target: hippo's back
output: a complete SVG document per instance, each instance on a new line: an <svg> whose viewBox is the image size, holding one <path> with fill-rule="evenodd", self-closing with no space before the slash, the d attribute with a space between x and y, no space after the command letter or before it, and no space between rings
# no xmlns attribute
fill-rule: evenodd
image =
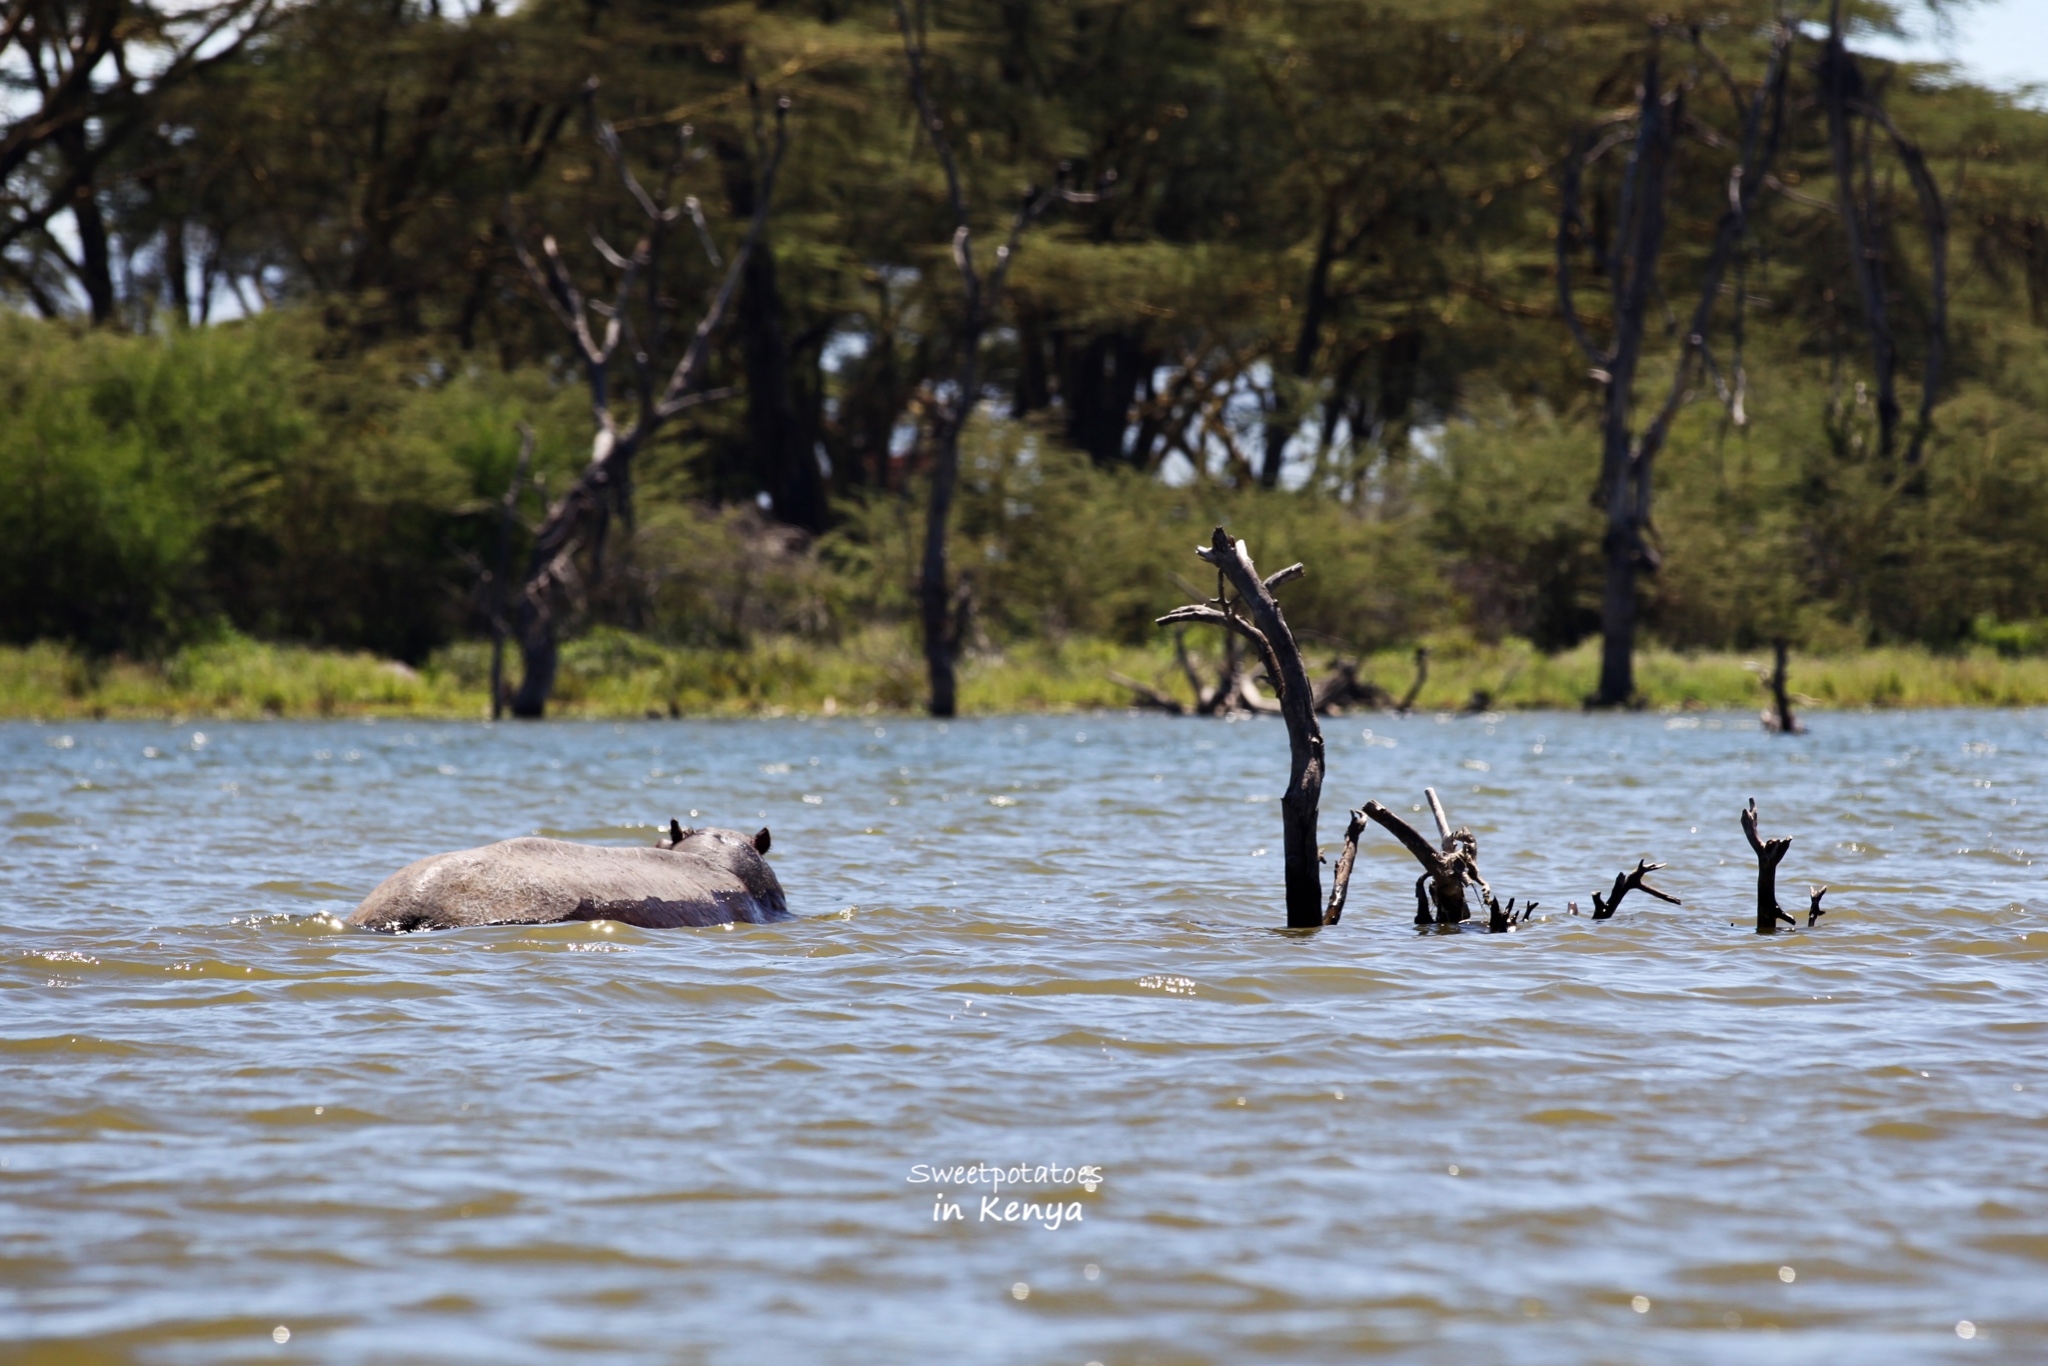
<svg viewBox="0 0 2048 1366"><path fill-rule="evenodd" d="M400 870L377 887L351 914L346 923L387 932L497 924L609 919L650 927L704 926L734 922L763 923L790 918L779 883L762 859L742 871L715 859L680 850L591 846L533 836L425 858Z"/></svg>

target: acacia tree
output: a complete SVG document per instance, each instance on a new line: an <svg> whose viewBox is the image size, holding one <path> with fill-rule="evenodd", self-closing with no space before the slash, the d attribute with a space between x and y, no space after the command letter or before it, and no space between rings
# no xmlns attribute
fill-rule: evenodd
<svg viewBox="0 0 2048 1366"><path fill-rule="evenodd" d="M236 56L272 14L272 0L226 0L189 4L144 3L137 0L6 0L0 12L0 219L0 273L46 317L65 312L72 288L83 294L94 323L111 321L116 309L114 249L102 201L102 175L109 157L152 123L166 93ZM52 218L70 213L76 249L49 231Z"/></svg>
<svg viewBox="0 0 2048 1366"><path fill-rule="evenodd" d="M595 140L647 225L631 253L620 254L593 231L592 244L616 274L609 303L593 302L575 283L553 234L543 236L537 262L516 219L510 224L515 250L534 287L565 331L587 378L595 430L590 461L568 491L550 506L532 545L515 616L524 672L511 709L518 718L542 717L559 667L558 615L580 586L577 551L588 550L592 581L603 576L606 536L614 513L631 523L632 460L672 418L727 391L706 389L710 345L766 226L776 177L787 145L787 98L776 101L772 136L764 130L756 89L754 131L757 174L747 234L729 262L722 262L697 198L677 195L677 181L689 160L693 130L686 124L679 130L674 158L658 191L650 193L633 173L613 126L595 112L595 82L584 87ZM675 300L664 290L660 262L670 234L688 218L713 266L724 268L720 284L671 369L660 363L675 335ZM623 358L626 395L636 411L623 421L614 389L614 365Z"/></svg>
<svg viewBox="0 0 2048 1366"><path fill-rule="evenodd" d="M1682 335L1666 399L1638 437L1634 427L1635 386L1649 332L1651 305L1662 301L1655 275L1667 222L1669 173L1679 134L1689 130L1723 142L1687 110L1686 99L1698 73L1664 87L1660 49L1665 27L1652 24L1635 111L1584 131L1564 161L1555 269L1561 312L1602 390L1602 454L1597 498L1606 516L1601 671L1593 705L1627 706L1634 698L1633 664L1640 575L1658 568L1652 511L1654 462L1702 366L1712 364L1711 329L1727 270L1748 233L1751 212L1782 139L1791 30L1776 24L1767 75L1746 101L1735 96L1743 117L1737 161L1728 178L1726 203L1702 271L1698 302ZM1609 284L1612 331L1605 346L1596 344L1576 305L1572 268L1573 254L1590 237L1581 209L1584 173L1609 153L1626 146L1629 154L1607 217L1610 238L1599 262ZM1693 29L1692 45L1735 91L1734 79ZM1739 352L1733 386L1721 385L1731 402L1740 402Z"/></svg>

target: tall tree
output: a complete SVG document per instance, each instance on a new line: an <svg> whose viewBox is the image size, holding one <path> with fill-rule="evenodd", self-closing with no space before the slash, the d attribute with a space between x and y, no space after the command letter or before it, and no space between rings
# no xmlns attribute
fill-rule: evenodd
<svg viewBox="0 0 2048 1366"><path fill-rule="evenodd" d="M970 602L950 583L947 550L949 520L958 478L960 435L983 395L982 342L995 317L1025 229L1055 202L1093 199L1060 186L1049 191L1033 186L1025 190L1003 244L996 248L994 267L985 273L975 260L974 233L959 162L928 82L925 5L920 0L914 18L902 0L893 0L905 53L912 104L943 169L952 224L951 252L962 290L951 338L950 375L927 392L923 440L930 480L918 596L929 691L927 708L934 717L952 717L957 711L956 659Z"/></svg>
<svg viewBox="0 0 2048 1366"><path fill-rule="evenodd" d="M272 0L221 0L196 4L146 3L136 0L8 0L0 16L0 159L0 267L7 283L47 316L69 311L70 299L81 293L94 323L110 321L116 309L115 252L102 199L104 169L109 157L151 124L168 93L232 59L272 15ZM50 230L53 217L70 216L75 249Z"/></svg>
<svg viewBox="0 0 2048 1366"><path fill-rule="evenodd" d="M534 539L516 613L524 675L511 707L515 717L540 718L554 687L559 657L558 616L581 577L574 557L587 550L591 579L603 576L607 534L614 513L631 524L632 462L668 421L716 395L706 388L711 344L767 223L775 182L787 143L787 100L777 101L772 140L756 111L755 136L758 169L747 232L672 369L664 363L675 329L676 302L664 289L662 255L678 223L689 219L714 267L722 263L695 196L677 197L676 179L689 168L691 132L687 125L679 131L676 153L658 190L650 193L633 172L614 126L596 113L594 83L585 90L595 141L644 221L641 237L628 254L620 254L595 233L591 241L614 272L610 303L595 305L575 282L553 234L542 235L540 260L534 259L518 222L511 223L514 246L536 290L567 334L586 375L595 429L591 459L569 490L551 505ZM627 362L623 395L614 394L614 364ZM635 411L624 421L620 399L631 400Z"/></svg>
<svg viewBox="0 0 2048 1366"><path fill-rule="evenodd" d="M1885 110L1880 93L1846 43L1842 0L1832 0L1829 29L1819 67L1820 89L1826 114L1829 159L1847 244L1847 257L1870 351L1881 459L1893 459L1902 412L1898 397L1898 373L1901 362L1891 296L1898 286L1885 266L1899 256L1891 242L1891 220L1877 182L1872 142L1881 131L1910 179L1921 210L1930 264L1929 303L1918 415L1904 458L1909 467L1920 463L1938 399L1946 341L1948 301L1947 258L1948 221L1943 197L1920 147L1902 133Z"/></svg>
<svg viewBox="0 0 2048 1366"><path fill-rule="evenodd" d="M1639 436L1634 429L1635 388L1650 329L1650 308L1662 299L1656 273L1668 219L1673 158L1681 130L1706 127L1687 110L1688 79L1664 86L1662 45L1666 28L1660 23L1651 25L1633 118L1587 131L1565 161L1556 247L1560 310L1602 390L1602 452L1598 490L1605 517L1601 671L1593 704L1619 707L1635 701L1633 662L1638 622L1639 575L1658 568L1652 511L1655 461L1702 362L1710 358L1710 330L1728 266L1748 234L1750 213L1781 140L1790 31L1777 25L1767 74L1747 102L1725 202L1702 273L1699 300L1682 335L1667 398ZM1574 293L1571 260L1588 235L1581 207L1585 170L1623 145L1630 149L1612 207L1606 210L1610 244L1600 263L1609 285L1612 331L1606 346L1596 345L1580 316ZM1711 56L1694 28L1694 51Z"/></svg>

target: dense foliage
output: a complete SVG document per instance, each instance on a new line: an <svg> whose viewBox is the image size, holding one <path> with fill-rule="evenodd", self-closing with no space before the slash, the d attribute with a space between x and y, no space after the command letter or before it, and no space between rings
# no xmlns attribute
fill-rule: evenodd
<svg viewBox="0 0 2048 1366"><path fill-rule="evenodd" d="M21 119L0 143L6 186L0 372L0 638L147 654L228 631L419 658L483 631L521 420L539 434L509 561L590 448L587 396L513 246L554 232L570 270L601 293L641 219L589 133L593 108L613 121L646 182L665 178L683 125L693 136L677 174L724 251L737 241L755 180L751 82L793 102L792 141L764 256L716 348L714 378L734 396L688 414L638 464L630 528L583 583L583 616L676 643L727 646L764 633L835 637L913 615L922 460L913 436L958 316L943 184L911 117L891 7L862 0L486 5L309 0L221 7L238 40L182 68L169 20L104 30L153 82L91 81L41 144ZM934 80L989 240L999 240L1020 190L1059 177L1104 193L1053 213L1025 238L964 463L955 552L984 650L1035 637L1146 638L1207 526L1226 518L1266 564L1310 563L1288 606L1295 624L1343 649L1378 650L1452 627L1564 650L1599 627L1598 392L1557 311L1558 166L1578 137L1626 113L1651 43L1685 94L1659 282L1667 311L1644 361L1644 404L1668 378L1768 49L1769 7L1321 0L951 0L931 11ZM1713 357L1661 458L1644 624L1664 645L1742 648L1779 634L1818 649L1885 640L2037 649L2048 593L2048 117L1938 72L1862 61L1869 94L1924 154L1946 199L1948 303L1935 425L1918 465L1880 453L1866 334L1831 168L1818 29L1793 43L1784 144L1717 317ZM1860 147L1908 410L1930 354L1934 253L1908 178L1882 144ZM100 0L38 6L9 51L103 16ZM663 257L661 287L696 301L718 276L701 251ZM1620 151L1588 173L1589 233L1625 175ZM1577 261L1589 324L1600 328L1597 239ZM798 506L796 468L823 478L830 505Z"/></svg>

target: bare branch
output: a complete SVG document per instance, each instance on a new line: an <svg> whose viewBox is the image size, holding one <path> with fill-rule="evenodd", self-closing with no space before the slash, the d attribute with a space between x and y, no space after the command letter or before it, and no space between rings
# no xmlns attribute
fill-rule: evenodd
<svg viewBox="0 0 2048 1366"><path fill-rule="evenodd" d="M1581 349L1594 367L1603 373L1612 362L1607 352L1595 346L1581 319L1576 306L1570 253L1585 230L1580 205L1583 168L1591 158L1576 147L1561 163L1561 205L1556 236L1556 271L1560 313Z"/></svg>
<svg viewBox="0 0 2048 1366"><path fill-rule="evenodd" d="M1796 924L1792 917L1784 913L1777 903L1775 895L1775 880L1778 867L1789 850L1793 839L1786 837L1763 840L1759 832L1759 820L1755 800L1751 798L1741 816L1741 823L1746 839L1757 856L1759 867L1757 897L1756 932L1760 934L1774 934L1778 923Z"/></svg>
<svg viewBox="0 0 2048 1366"><path fill-rule="evenodd" d="M700 383L711 336L722 322L746 264L764 234L776 179L787 149L786 116L790 102L785 98L777 102L773 148L760 176L752 219L744 241L730 264L714 300L695 330L690 346L678 364L660 400L654 406L654 420L663 421L691 405L687 398Z"/></svg>
<svg viewBox="0 0 2048 1366"><path fill-rule="evenodd" d="M1339 924L1348 894L1348 887L1355 863L1358 842L1364 828L1366 813L1361 810L1352 810L1345 834L1343 846L1334 874L1332 888L1323 919L1325 925Z"/></svg>
<svg viewBox="0 0 2048 1366"><path fill-rule="evenodd" d="M1639 860L1636 870L1617 874L1612 887L1605 897L1598 890L1592 894L1595 911L1591 919L1605 920L1613 917L1625 895L1632 890L1640 890L1649 895L1673 905L1683 904L1680 899L1650 884L1645 880L1648 874L1663 869L1666 865Z"/></svg>
<svg viewBox="0 0 2048 1366"><path fill-rule="evenodd" d="M1297 562L1269 576L1264 580L1268 593L1285 584L1305 576L1306 570L1302 563Z"/></svg>

